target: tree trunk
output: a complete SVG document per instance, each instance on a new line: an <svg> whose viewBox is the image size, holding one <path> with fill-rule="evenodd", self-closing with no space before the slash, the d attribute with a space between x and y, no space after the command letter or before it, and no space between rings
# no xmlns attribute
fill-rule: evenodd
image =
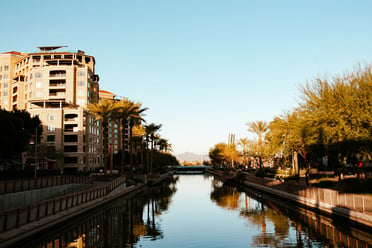
<svg viewBox="0 0 372 248"><path fill-rule="evenodd" d="M153 141L151 144L151 152L150 156L151 154L150 163L150 173L152 173L153 169L153 162L154 148Z"/></svg>
<svg viewBox="0 0 372 248"><path fill-rule="evenodd" d="M107 120L103 120L102 122L103 132L103 167L104 175L108 174L107 173L107 166L109 162L109 155L108 157L109 152L108 139L108 122Z"/></svg>
<svg viewBox="0 0 372 248"><path fill-rule="evenodd" d="M123 119L122 122L122 137L121 144L122 142L121 157L121 174L124 175L125 165L125 156L126 136L125 138L126 132L126 127L128 126L128 122L127 121Z"/></svg>
<svg viewBox="0 0 372 248"><path fill-rule="evenodd" d="M128 142L129 150L130 163L130 167L132 170L133 171L135 170L133 162L133 152L132 135L132 130L134 123L133 125L133 121L132 118L129 122L130 127L129 128L129 138Z"/></svg>

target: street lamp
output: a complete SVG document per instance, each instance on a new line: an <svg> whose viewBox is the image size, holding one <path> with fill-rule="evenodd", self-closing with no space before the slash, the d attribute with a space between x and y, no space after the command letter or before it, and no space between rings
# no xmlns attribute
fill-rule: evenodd
<svg viewBox="0 0 372 248"><path fill-rule="evenodd" d="M34 172L34 176L35 180L37 176L37 171L36 167L37 163L37 137L38 131L36 126L35 133L35 141L32 137L29 143L32 145L34 144L35 146L35 155L34 159L35 157Z"/></svg>
<svg viewBox="0 0 372 248"><path fill-rule="evenodd" d="M37 163L37 139L38 133L38 129L36 126L36 130L35 134L36 132L35 139L35 160L34 175L35 180L37 177L37 167L36 169Z"/></svg>

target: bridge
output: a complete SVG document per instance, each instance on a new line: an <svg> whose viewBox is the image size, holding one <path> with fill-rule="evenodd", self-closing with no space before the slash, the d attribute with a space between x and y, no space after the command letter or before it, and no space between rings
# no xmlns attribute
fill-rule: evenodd
<svg viewBox="0 0 372 248"><path fill-rule="evenodd" d="M202 165L203 166L171 166L171 169L175 170L175 173L178 174L204 174L207 167L208 169L209 167L210 166L206 166Z"/></svg>

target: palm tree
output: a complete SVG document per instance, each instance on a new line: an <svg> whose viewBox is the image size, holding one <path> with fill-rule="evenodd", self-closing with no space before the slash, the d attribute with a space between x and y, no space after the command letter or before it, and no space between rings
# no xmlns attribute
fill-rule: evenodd
<svg viewBox="0 0 372 248"><path fill-rule="evenodd" d="M144 151L146 148L146 143L144 139L145 135L145 128L143 125L139 124L134 126L132 131L133 135L132 142L134 145L136 149L135 150L138 157L138 152L141 152L140 153L140 164L143 172L144 164ZM139 147L139 151L138 150Z"/></svg>
<svg viewBox="0 0 372 248"><path fill-rule="evenodd" d="M240 139L239 140L238 145L242 147L243 151L243 161L246 156L248 160L247 153L248 152L247 149L250 142L247 138L242 138ZM248 166L248 162L247 160L247 164Z"/></svg>
<svg viewBox="0 0 372 248"><path fill-rule="evenodd" d="M87 105L87 108L90 114L94 115L95 119L101 122L101 124L103 131L103 156L104 154L103 161L104 172L105 176L107 173L107 169L109 154L108 133L108 125L110 120L112 120L113 114L117 110L118 106L116 102L112 100L108 99L103 99L105 100L100 101L100 103L92 103Z"/></svg>
<svg viewBox="0 0 372 248"><path fill-rule="evenodd" d="M163 138L161 138L157 141L157 145L159 148L159 150L165 152L170 151L172 146L170 145L172 144L169 144L168 140Z"/></svg>
<svg viewBox="0 0 372 248"><path fill-rule="evenodd" d="M124 173L125 159L125 148L127 144L126 143L126 130L129 126L129 130L128 145L129 153L130 155L132 151L131 146L132 130L134 123L145 120L142 117L143 112L147 110L147 108L141 108L142 103L137 103L129 100L127 99L123 99L118 102L118 108L119 118L121 119L122 131L122 138L121 143L122 141L121 160L121 171L122 175Z"/></svg>
<svg viewBox="0 0 372 248"><path fill-rule="evenodd" d="M145 126L146 137L146 141L151 144L151 159L146 159L151 162L150 163L150 173L152 173L153 159L154 148L155 144L155 140L157 139L156 132L158 132L160 129L162 125L161 124L157 125L153 123L150 124ZM148 155L148 151L147 154ZM146 156L148 157L150 156Z"/></svg>
<svg viewBox="0 0 372 248"><path fill-rule="evenodd" d="M261 160L262 148L263 138L264 134L268 131L269 127L267 122L261 121L256 121L248 123L247 122L248 127L248 131L253 133L257 135L258 137L259 155L259 160L260 168L262 165L262 158Z"/></svg>

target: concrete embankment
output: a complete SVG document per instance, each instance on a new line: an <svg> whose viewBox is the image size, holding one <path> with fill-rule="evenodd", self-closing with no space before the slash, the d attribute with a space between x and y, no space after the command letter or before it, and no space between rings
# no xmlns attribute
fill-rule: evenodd
<svg viewBox="0 0 372 248"><path fill-rule="evenodd" d="M28 205L54 197L76 191L82 188L85 185L77 184L68 184L40 189L36 189L32 190L13 193L3 194L5 195L0 195L0 211L4 211L12 209L17 208L23 207Z"/></svg>
<svg viewBox="0 0 372 248"><path fill-rule="evenodd" d="M75 217L85 212L95 208L101 205L111 201L119 197L127 194L136 192L142 190L146 187L146 183L143 183L127 187L123 184L118 187L108 194L101 197L92 201L80 204L76 206L49 216L40 219L40 220L31 222L22 226L18 228L7 231L0 234L0 247L11 247L15 243L32 236L48 228L52 228L54 226L67 220Z"/></svg>
<svg viewBox="0 0 372 248"><path fill-rule="evenodd" d="M348 194L340 193L334 190L312 187L302 186L298 188L296 184L290 183L284 183L279 181L267 180L246 174L245 179L238 183L276 197L287 200L328 216L342 218L348 222L363 226L368 228L372 227L372 197L366 195ZM221 171L208 170L208 172L223 179Z"/></svg>

